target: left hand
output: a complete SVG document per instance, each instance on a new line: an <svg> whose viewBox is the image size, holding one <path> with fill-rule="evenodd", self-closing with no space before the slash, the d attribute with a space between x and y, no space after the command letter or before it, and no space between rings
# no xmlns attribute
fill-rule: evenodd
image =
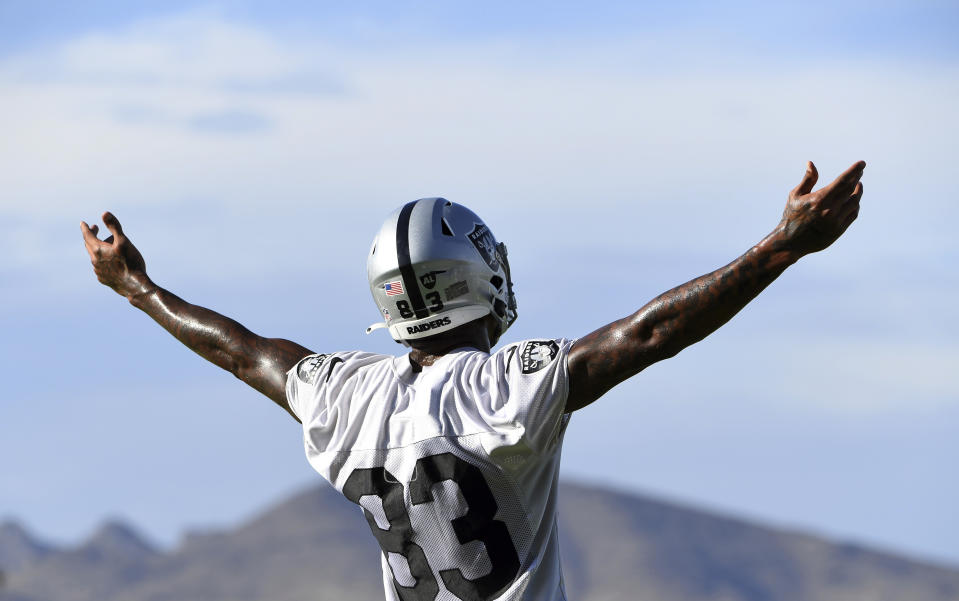
<svg viewBox="0 0 959 601"><path fill-rule="evenodd" d="M859 201L864 191L860 179L866 165L864 161L858 161L828 185L816 191L812 191L818 179L818 173L813 163L808 161L805 174L799 185L790 192L780 226L788 248L802 256L825 249L841 236L856 218L859 211Z"/></svg>

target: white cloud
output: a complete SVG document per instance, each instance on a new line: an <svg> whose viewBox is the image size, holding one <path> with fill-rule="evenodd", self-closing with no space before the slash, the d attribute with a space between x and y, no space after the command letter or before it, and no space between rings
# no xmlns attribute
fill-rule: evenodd
<svg viewBox="0 0 959 601"><path fill-rule="evenodd" d="M178 88L186 90L216 90L233 85L266 83L294 75L311 74L310 59L295 46L284 44L273 35L258 28L224 20L220 15L209 11L193 11L181 15L145 20L117 29L90 33L68 40L56 46L8 58L3 69L6 77L27 82L69 82L83 87Z"/></svg>
<svg viewBox="0 0 959 601"><path fill-rule="evenodd" d="M707 74L678 59L675 71L663 65L670 52L685 46L684 56L716 50L692 46L680 31L673 40L622 41L562 50L559 56L532 55L520 46L442 42L429 48L403 47L386 56L225 21L211 13L192 13L74 39L42 52L9 58L0 64L0 122L12 143L0 150L4 213L50 214L85 202L132 198L151 204L205 198L256 206L338 196L402 199L415 190L456 190L468 195L569 205L583 200L611 204L628 199L666 216L680 207L718 215L776 191L781 196L809 157L821 160L825 178L861 156L874 161L877 173L896 169L901 182L910 171L948 168L946 156L959 129L959 120L951 109L959 95L954 69L913 73L910 68L875 65L821 65L779 73L752 64ZM256 136L212 136L197 123L221 123L220 133L248 132Z"/></svg>

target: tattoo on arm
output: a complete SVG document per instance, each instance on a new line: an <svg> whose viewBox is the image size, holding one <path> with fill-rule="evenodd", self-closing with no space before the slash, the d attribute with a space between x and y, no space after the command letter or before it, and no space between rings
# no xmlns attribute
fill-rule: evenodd
<svg viewBox="0 0 959 601"><path fill-rule="evenodd" d="M268 397L295 417L289 407L285 396L286 372L305 356L312 354L310 350L291 341L258 336L234 320L206 308L191 304L151 282L151 286L130 298L132 304L145 312L181 342L199 355L231 373Z"/></svg>
<svg viewBox="0 0 959 601"><path fill-rule="evenodd" d="M780 246L775 232L730 264L661 294L632 315L607 325L576 341L569 355L570 391L566 411L573 411L591 403L617 384L638 373L653 363L676 355L683 349L701 340L727 322L798 258Z"/></svg>

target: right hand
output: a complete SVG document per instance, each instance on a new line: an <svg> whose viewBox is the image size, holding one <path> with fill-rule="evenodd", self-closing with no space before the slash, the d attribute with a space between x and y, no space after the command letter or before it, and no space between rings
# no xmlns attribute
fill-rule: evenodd
<svg viewBox="0 0 959 601"><path fill-rule="evenodd" d="M112 213L106 211L102 216L102 220L112 235L101 241L97 237L98 225L89 226L86 222L81 222L81 229L85 245L98 280L120 294L128 298L145 291L149 281L146 275L145 262L141 254L124 234L120 223Z"/></svg>

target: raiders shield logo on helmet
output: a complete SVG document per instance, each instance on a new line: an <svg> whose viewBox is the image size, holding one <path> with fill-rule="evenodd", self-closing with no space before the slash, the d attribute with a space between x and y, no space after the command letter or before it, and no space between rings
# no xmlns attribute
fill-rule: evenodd
<svg viewBox="0 0 959 601"><path fill-rule="evenodd" d="M484 224L476 224L472 232L467 235L470 240L480 253L484 260L494 272L499 270L499 262L496 250L496 242L489 228Z"/></svg>

